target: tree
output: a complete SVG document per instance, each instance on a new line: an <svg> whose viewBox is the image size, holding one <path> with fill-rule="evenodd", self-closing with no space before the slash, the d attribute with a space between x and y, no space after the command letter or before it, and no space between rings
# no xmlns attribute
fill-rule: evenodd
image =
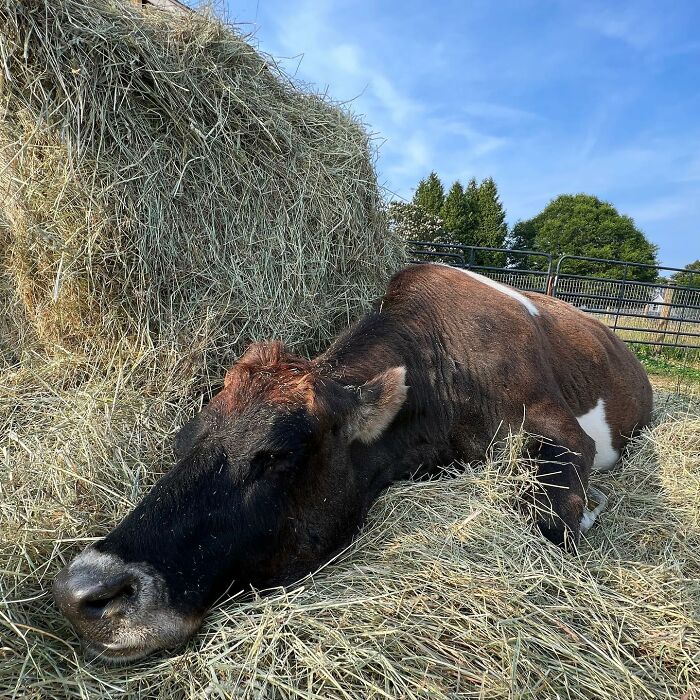
<svg viewBox="0 0 700 700"><path fill-rule="evenodd" d="M671 276L670 281L676 286L696 289L700 289L700 258L687 266L683 272L676 272Z"/></svg>
<svg viewBox="0 0 700 700"><path fill-rule="evenodd" d="M521 223L521 227L532 227L534 231L534 249L551 253L555 256L575 255L656 265L657 249L635 225L629 216L621 215L613 205L594 196L583 194L559 196L548 204L543 211L532 219ZM625 266L577 260L573 260L566 264L566 272L618 279L623 277ZM657 280L657 271L650 268L629 267L627 279L652 282Z"/></svg>
<svg viewBox="0 0 700 700"><path fill-rule="evenodd" d="M499 198L497 188L493 179L489 177L482 181L478 188L476 203L477 223L475 234L476 245L487 247L504 248L507 232L507 226L505 222L505 211ZM478 256L480 265L501 266L506 264L505 255L500 253L482 253Z"/></svg>
<svg viewBox="0 0 700 700"><path fill-rule="evenodd" d="M535 245L536 228L531 220L527 221L520 220L515 223L506 239L506 247L514 251L521 250L533 250ZM531 256L513 255L508 255L508 267L512 269L521 270L532 269L532 263Z"/></svg>
<svg viewBox="0 0 700 700"><path fill-rule="evenodd" d="M403 241L417 240L435 242L445 242L445 237L443 223L439 217L427 212L421 207L412 203L394 201L389 204L388 211L389 226Z"/></svg>
<svg viewBox="0 0 700 700"><path fill-rule="evenodd" d="M477 230L479 226L479 186L475 178L472 177L464 190L464 197L469 220L468 233L468 241L464 244L471 245L480 245L477 241Z"/></svg>
<svg viewBox="0 0 700 700"><path fill-rule="evenodd" d="M413 200L413 204L419 206L426 212L435 216L439 217L444 203L444 188L437 174L433 171L426 179L421 180L414 194Z"/></svg>
<svg viewBox="0 0 700 700"><path fill-rule="evenodd" d="M513 226L511 231L508 235L506 241L507 247L513 250L532 250L535 243L536 228L531 220L527 221L519 220Z"/></svg>
<svg viewBox="0 0 700 700"><path fill-rule="evenodd" d="M444 201L441 211L441 217L444 223L445 230L451 240L464 245L472 245L472 221L468 205L462 185L457 180L451 187Z"/></svg>

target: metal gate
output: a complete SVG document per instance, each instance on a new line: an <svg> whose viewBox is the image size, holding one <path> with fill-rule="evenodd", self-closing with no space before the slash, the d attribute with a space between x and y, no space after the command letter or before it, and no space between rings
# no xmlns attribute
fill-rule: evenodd
<svg viewBox="0 0 700 700"><path fill-rule="evenodd" d="M627 341L638 344L681 348L700 349L700 272L674 268L579 256L566 255L559 258L551 285L551 294L568 302L596 316ZM597 265L609 271L620 270L613 276L600 276L577 274L572 270L581 262L586 263L588 267ZM679 271L688 274L683 286L674 284L668 278ZM654 277L657 281L641 281L637 279L641 270Z"/></svg>

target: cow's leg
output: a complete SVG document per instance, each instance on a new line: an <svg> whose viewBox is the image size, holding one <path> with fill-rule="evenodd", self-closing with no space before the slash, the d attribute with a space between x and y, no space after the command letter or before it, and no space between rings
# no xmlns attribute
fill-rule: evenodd
<svg viewBox="0 0 700 700"><path fill-rule="evenodd" d="M586 495L589 477L595 453L595 443L582 429L568 407L548 402L534 407L526 419L525 428L529 432L540 437L529 451L537 462L537 478L538 486L534 500L537 507L536 517L538 526L546 538L573 551L578 540L586 505Z"/></svg>

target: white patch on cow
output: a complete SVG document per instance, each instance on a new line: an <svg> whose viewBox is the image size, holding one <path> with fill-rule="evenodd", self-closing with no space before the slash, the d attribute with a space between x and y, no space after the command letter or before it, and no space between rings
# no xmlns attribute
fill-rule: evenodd
<svg viewBox="0 0 700 700"><path fill-rule="evenodd" d="M597 489L590 486L587 495L589 499L596 501L598 505L592 510L585 509L580 524L580 530L582 534L586 534L591 528L596 521L598 517L606 507L608 501L607 496Z"/></svg>
<svg viewBox="0 0 700 700"><path fill-rule="evenodd" d="M490 278L468 270L457 268L453 268L490 287L516 300L526 308L529 314L535 316L539 315L539 311L533 302L518 291L500 283Z"/></svg>
<svg viewBox="0 0 700 700"><path fill-rule="evenodd" d="M613 448L611 428L606 420L604 399L600 398L592 409L585 414L576 418L582 429L594 440L596 449L593 465L593 469L600 471L607 471L612 468L619 458L619 452Z"/></svg>

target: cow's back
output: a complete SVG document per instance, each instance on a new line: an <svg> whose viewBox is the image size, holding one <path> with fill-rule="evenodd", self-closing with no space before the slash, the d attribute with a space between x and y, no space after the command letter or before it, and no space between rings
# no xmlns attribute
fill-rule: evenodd
<svg viewBox="0 0 700 700"><path fill-rule="evenodd" d="M393 278L382 304L385 311L402 318L415 335L424 335L418 342L431 353L446 353L461 371L453 375L447 401L462 402L466 418L472 423L481 421L480 429L489 432L501 421L512 424L522 421L524 410L545 398L566 403L575 417L579 418L595 410L602 399L617 451L634 428L649 423L652 403L651 389L644 369L621 340L600 322L563 301L535 293L524 293L473 273L442 265L422 264L407 268Z"/></svg>

